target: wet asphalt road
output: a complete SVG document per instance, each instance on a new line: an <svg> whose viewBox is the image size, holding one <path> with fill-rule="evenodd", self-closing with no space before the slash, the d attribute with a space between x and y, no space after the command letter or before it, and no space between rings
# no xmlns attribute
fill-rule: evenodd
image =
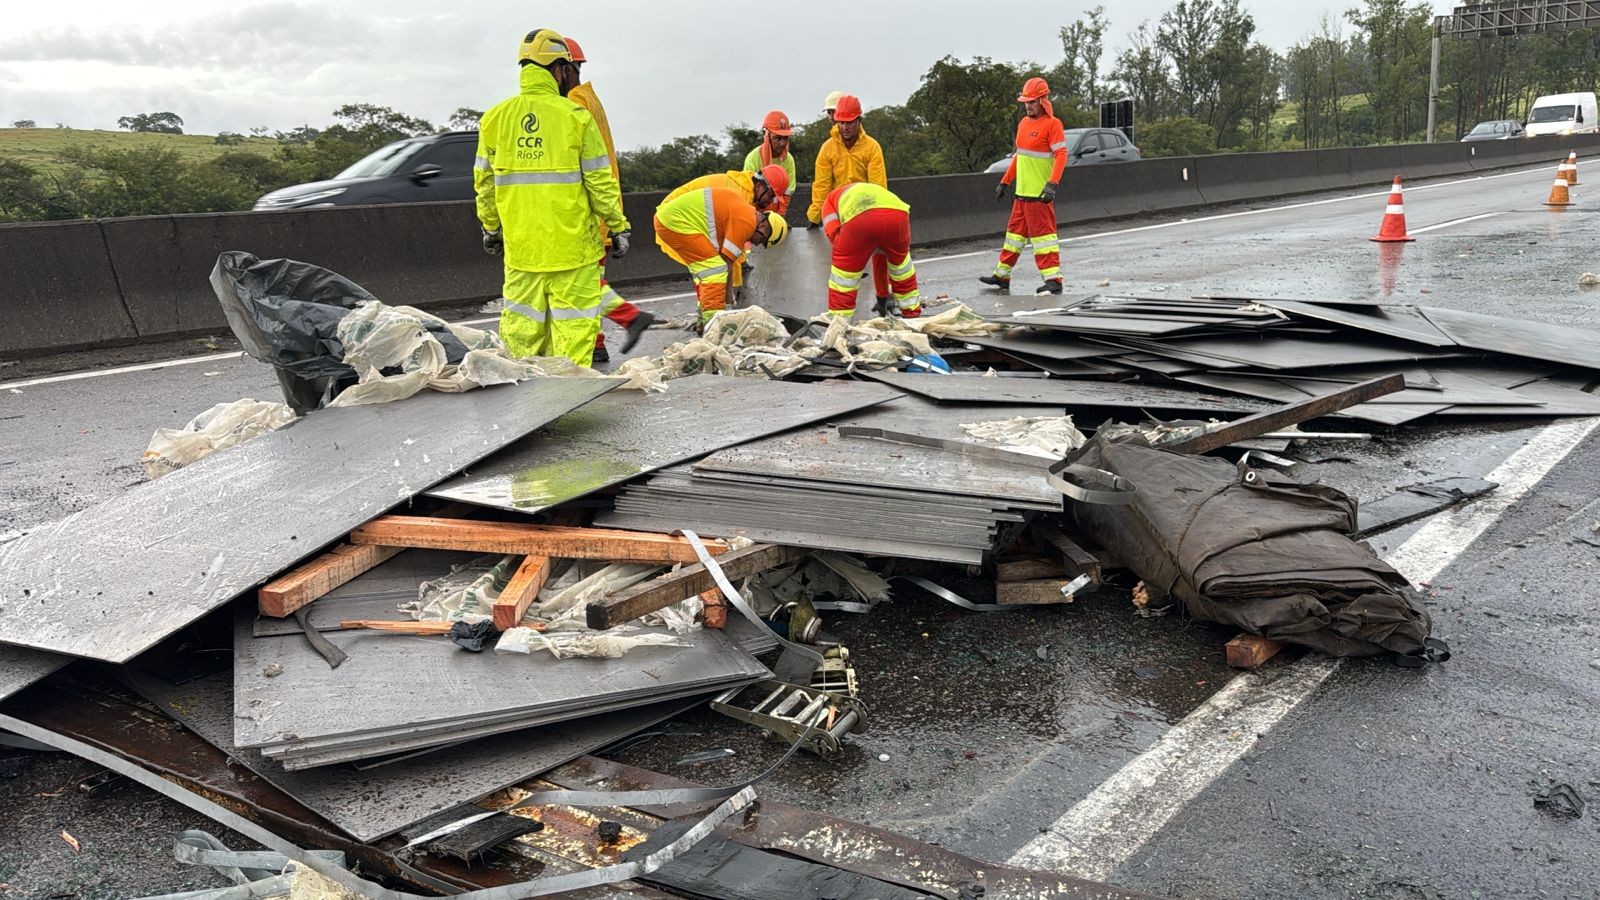
<svg viewBox="0 0 1600 900"><path fill-rule="evenodd" d="M1600 897L1600 806L1569 822L1536 810L1531 797L1553 781L1600 800L1600 626L1593 573L1600 549L1570 537L1595 519L1597 443L1592 436L1434 580L1436 634L1452 643L1455 659L1419 673L1368 660L1348 663L1107 879L1160 894L1202 897ZM1233 678L1221 659L1227 631L1177 618L1134 618L1124 590L1113 585L1070 606L982 616L962 612L907 587L869 619L835 614L828 626L851 646L873 723L843 760L827 763L802 755L761 792L1003 861ZM1372 245L1385 192L1365 190L1063 230L1068 292L1225 292L1306 298L1374 296L1600 329L1600 295L1576 283L1581 272L1599 269L1600 221L1583 207L1553 212L1541 206L1551 170L1542 168L1491 177L1411 186L1406 196L1409 221L1416 244ZM143 477L136 460L155 426L180 424L207 406L244 396L276 397L275 379L252 360L221 359L190 365L0 390L0 533L70 513ZM1371 444L1314 443L1300 452L1323 479L1369 501L1416 480L1487 473L1544 426L1535 421L1378 429ZM96 869L77 855L60 864L60 826L146 860L144 890L176 889L185 876L164 857L171 835L160 816L131 841L111 815L19 796L17 782L0 781L0 806L26 807L30 815L0 821L0 843L40 847L39 855L0 857L0 876L18 897L82 889ZM704 712L684 719L700 735L674 735L616 754L620 760L718 784L761 769L780 751L740 726ZM974 279L992 264L993 241L925 249L916 254L924 292L996 309L1034 306L1033 297L981 294ZM81 357L0 368L11 382L86 366ZM676 765L679 756L713 747L734 748L734 758L696 766ZM119 352L125 362L180 355L162 348ZM628 288L639 299L683 290L678 283ZM954 572L942 569L936 580L982 598ZM681 317L690 305L680 298L646 306ZM641 349L653 351L678 335L657 330ZM38 763L46 773L78 766L60 758ZM1018 293L1033 277L1026 258L1017 270ZM1398 546L1402 534L1375 539L1380 551Z"/></svg>

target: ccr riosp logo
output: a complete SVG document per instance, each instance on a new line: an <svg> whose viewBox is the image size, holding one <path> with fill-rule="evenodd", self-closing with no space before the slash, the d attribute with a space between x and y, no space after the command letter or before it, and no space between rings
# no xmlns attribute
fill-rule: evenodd
<svg viewBox="0 0 1600 900"><path fill-rule="evenodd" d="M525 134L532 134L537 132L540 127L540 122L536 114L531 112L524 115L521 121L521 127Z"/></svg>

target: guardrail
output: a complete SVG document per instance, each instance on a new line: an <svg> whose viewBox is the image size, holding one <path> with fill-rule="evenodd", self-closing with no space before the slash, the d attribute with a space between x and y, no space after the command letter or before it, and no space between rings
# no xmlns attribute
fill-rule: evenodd
<svg viewBox="0 0 1600 900"><path fill-rule="evenodd" d="M32 355L111 343L162 339L222 330L227 326L207 280L219 253L240 248L262 257L289 257L323 265L358 282L388 303L422 307L497 297L501 288L500 263L482 252L470 201L335 208L300 211L176 215L0 226L0 356ZM1467 143L1394 145L1340 149L1158 158L1123 164L1068 168L1056 209L1063 224L1385 183L1398 173L1410 179L1443 176L1542 162L1553 165L1570 150L1600 149L1600 134ZM993 201L994 174L895 178L890 185L913 209L913 234L919 244L983 237L1003 232L1010 206ZM625 259L609 263L608 274L618 285L684 273L655 247L649 222L664 192L625 194L625 210L636 231L635 247ZM802 227L810 185L801 184L788 218Z"/></svg>

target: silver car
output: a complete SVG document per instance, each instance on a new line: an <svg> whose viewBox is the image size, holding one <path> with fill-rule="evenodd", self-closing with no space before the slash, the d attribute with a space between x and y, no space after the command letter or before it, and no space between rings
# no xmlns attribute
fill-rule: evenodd
<svg viewBox="0 0 1600 900"><path fill-rule="evenodd" d="M1464 141L1504 140L1521 137L1524 131L1523 123L1515 120L1492 120L1478 123L1460 140Z"/></svg>
<svg viewBox="0 0 1600 900"><path fill-rule="evenodd" d="M1120 130L1099 128L1074 128L1064 130L1069 152L1068 165L1081 165L1141 160L1140 150ZM1011 154L991 164L984 172L994 174L1004 173L1010 165Z"/></svg>

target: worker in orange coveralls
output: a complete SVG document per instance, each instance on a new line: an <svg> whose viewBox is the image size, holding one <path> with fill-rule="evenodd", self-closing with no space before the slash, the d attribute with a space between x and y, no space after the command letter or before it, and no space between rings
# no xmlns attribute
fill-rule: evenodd
<svg viewBox="0 0 1600 900"><path fill-rule="evenodd" d="M625 330L625 338L620 349L624 354L631 350L649 327L656 321L654 316L621 297L610 285L604 274L605 258L601 257L603 315ZM621 180L614 143L605 111L590 82L583 82L569 90L566 96L590 112L599 127L608 155L613 176ZM564 38L571 55L574 70L579 72L587 60L583 50L571 36ZM608 362L609 356L602 331L596 338L593 362ZM602 220L600 226L602 241L608 240L607 230Z"/></svg>
<svg viewBox="0 0 1600 900"><path fill-rule="evenodd" d="M659 205L653 218L657 245L670 258L687 268L694 282L701 331L713 316L726 308L730 268L741 265L749 246L777 246L788 231L786 221L775 212L760 212L741 193L723 188L703 188L686 192Z"/></svg>
<svg viewBox="0 0 1600 900"><path fill-rule="evenodd" d="M816 160L812 188L812 200L807 217L813 228L821 225L823 201L838 187L849 184L866 182L887 188L887 169L881 145L867 134L861 121L862 105L857 97L847 94L840 97L833 112L834 125ZM873 278L877 302L880 307L888 307L890 290L886 260L879 254L872 259Z"/></svg>
<svg viewBox="0 0 1600 900"><path fill-rule="evenodd" d="M910 206L886 188L870 183L855 183L836 188L826 198L822 207L822 226L833 247L828 288L828 315L848 318L854 315L859 284L865 274L869 259L884 260L889 278L896 310L902 318L920 317L921 309L915 270L910 254ZM883 317L891 314L886 301L879 301L877 313Z"/></svg>
<svg viewBox="0 0 1600 900"><path fill-rule="evenodd" d="M1015 141L1015 155L996 189L996 199L1003 199L1007 185L1015 183L1015 194L1011 214L995 270L991 275L980 277L980 282L1009 291L1012 272L1025 244L1032 243L1035 262L1044 283L1036 293L1060 294L1063 288L1054 202L1067 160L1067 142L1061 121L1055 117L1048 96L1051 89L1043 78L1033 77L1026 82L1018 99L1024 106L1025 115L1018 124Z"/></svg>

